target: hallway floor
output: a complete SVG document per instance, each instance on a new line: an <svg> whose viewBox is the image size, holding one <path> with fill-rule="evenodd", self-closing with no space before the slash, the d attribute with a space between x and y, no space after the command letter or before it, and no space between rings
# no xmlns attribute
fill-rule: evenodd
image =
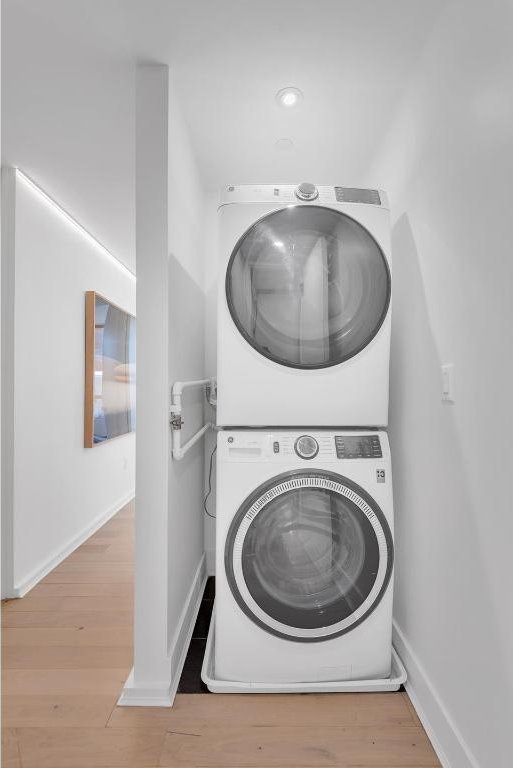
<svg viewBox="0 0 513 768"><path fill-rule="evenodd" d="M268 766L272 768L334 766L369 768L435 768L440 764L406 694L350 694L226 696L178 693L173 709L119 708L115 704L132 664L133 537L133 504L128 505L21 600L6 601L3 606L3 725L2 768L176 768Z"/></svg>

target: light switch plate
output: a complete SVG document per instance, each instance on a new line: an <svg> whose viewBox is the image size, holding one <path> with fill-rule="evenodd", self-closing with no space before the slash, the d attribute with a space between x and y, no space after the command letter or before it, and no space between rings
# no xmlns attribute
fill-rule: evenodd
<svg viewBox="0 0 513 768"><path fill-rule="evenodd" d="M455 403L454 386L454 364L450 363L441 365L442 379L442 402Z"/></svg>

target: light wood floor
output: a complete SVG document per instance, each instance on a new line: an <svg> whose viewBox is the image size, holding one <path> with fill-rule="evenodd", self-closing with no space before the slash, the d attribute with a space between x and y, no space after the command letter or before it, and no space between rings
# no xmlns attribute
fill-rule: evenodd
<svg viewBox="0 0 513 768"><path fill-rule="evenodd" d="M22 599L5 602L3 608L3 768L137 768L218 766L240 768L244 766L297 767L338 766L366 768L433 768L440 765L406 694L351 694L252 696L178 695L173 709L119 708L115 703L132 664L132 604L133 508L130 504Z"/></svg>

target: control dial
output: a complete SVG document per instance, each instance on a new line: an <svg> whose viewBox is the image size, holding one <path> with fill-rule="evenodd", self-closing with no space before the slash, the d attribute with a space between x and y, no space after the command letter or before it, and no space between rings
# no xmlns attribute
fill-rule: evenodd
<svg viewBox="0 0 513 768"><path fill-rule="evenodd" d="M303 200L315 200L318 196L318 190L314 184L304 182L300 184L297 188L295 192L297 198Z"/></svg>
<svg viewBox="0 0 513 768"><path fill-rule="evenodd" d="M302 435L296 440L294 448L297 455L304 459L313 459L317 454L319 450L318 442L312 436L306 435Z"/></svg>

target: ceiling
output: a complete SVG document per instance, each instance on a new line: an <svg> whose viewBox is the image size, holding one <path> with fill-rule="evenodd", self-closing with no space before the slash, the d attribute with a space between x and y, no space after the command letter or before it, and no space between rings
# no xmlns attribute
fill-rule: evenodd
<svg viewBox="0 0 513 768"><path fill-rule="evenodd" d="M413 0L204 0L2 0L2 162L18 165L37 180L128 265L135 265L135 116L134 69L136 61L168 63L175 79L206 189L229 183L258 182L283 183L306 179L320 183L371 184L366 174L417 59L446 1ZM296 108L287 111L276 104L275 92L290 84L302 89L305 100Z"/></svg>
<svg viewBox="0 0 513 768"><path fill-rule="evenodd" d="M214 189L226 183L293 182L306 178L323 183L361 183L416 60L444 3L412 0L284 0L189 2L132 2L132 24L137 30L137 54L143 59L167 61L174 71L205 183ZM304 101L296 108L287 110L277 105L274 95L281 87L295 85L304 92ZM294 147L283 149L276 146L277 141L290 138Z"/></svg>

